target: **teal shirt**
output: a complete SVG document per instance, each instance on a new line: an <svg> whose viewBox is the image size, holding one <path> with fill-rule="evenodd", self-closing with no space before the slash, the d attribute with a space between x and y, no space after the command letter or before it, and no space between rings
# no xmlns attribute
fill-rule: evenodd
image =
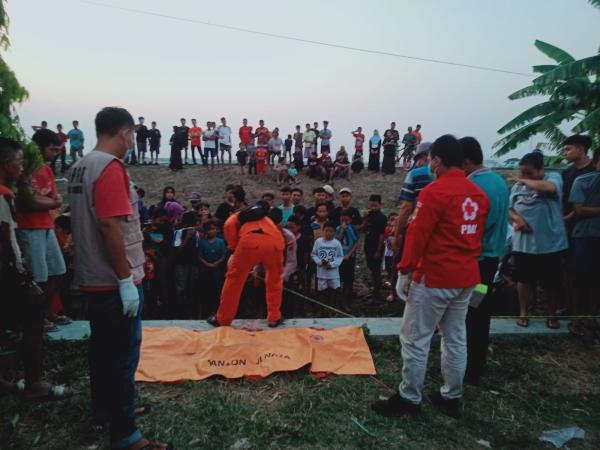
<svg viewBox="0 0 600 450"><path fill-rule="evenodd" d="M348 255L354 245L358 242L359 238L359 234L355 226L351 224L348 224L342 237L340 241L342 245L343 254L344 256ZM335 233L335 238L337 239L341 230L341 226L337 226ZM355 251L351 257L356 257L356 253Z"/></svg>
<svg viewBox="0 0 600 450"><path fill-rule="evenodd" d="M211 243L207 238L199 240L198 243L198 253L200 257L204 260L209 263L213 263L217 261L221 258L227 256L227 251L224 240L218 237Z"/></svg>
<svg viewBox="0 0 600 450"><path fill-rule="evenodd" d="M503 256L509 220L509 190L506 182L500 175L487 168L482 168L471 173L468 178L485 192L490 204L490 209L487 216L482 245L482 252L480 258L487 257L494 258Z"/></svg>
<svg viewBox="0 0 600 450"><path fill-rule="evenodd" d="M576 178L573 184L568 201L572 204L580 204L591 207L600 207L600 172L596 171L581 175ZM596 238L600 238L600 216L590 216L588 217L577 217L572 236L575 238L586 238L591 237Z"/></svg>
<svg viewBox="0 0 600 450"><path fill-rule="evenodd" d="M283 216L282 220L282 224L283 226L287 225L288 219L293 215L294 211L294 205L290 205L290 207L287 211L282 203L278 208L282 211Z"/></svg>
<svg viewBox="0 0 600 450"><path fill-rule="evenodd" d="M79 129L73 129L68 132L67 136L69 140L70 146L71 148L76 149L80 149L83 145L84 141L84 137L83 132Z"/></svg>
<svg viewBox="0 0 600 450"><path fill-rule="evenodd" d="M550 172L545 174L543 179L554 184L556 188L556 192L552 194L544 194L531 189L520 183L516 183L512 188L510 198L510 207L524 219L532 230L531 232L525 232L515 231L513 235L513 251L531 254L545 254L558 252L568 248L567 236L562 213L562 178L558 173Z"/></svg>

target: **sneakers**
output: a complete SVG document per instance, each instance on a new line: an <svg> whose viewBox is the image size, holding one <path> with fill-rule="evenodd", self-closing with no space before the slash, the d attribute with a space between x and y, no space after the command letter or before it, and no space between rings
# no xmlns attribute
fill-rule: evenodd
<svg viewBox="0 0 600 450"><path fill-rule="evenodd" d="M406 400L397 393L386 400L378 400L371 405L371 409L377 414L388 417L397 416L401 416L406 414L413 415L418 415L421 411L421 404L417 405Z"/></svg>
<svg viewBox="0 0 600 450"><path fill-rule="evenodd" d="M460 415L460 399L444 399L439 391L434 391L430 396L430 400L434 406L438 408L442 413L450 417L457 419Z"/></svg>
<svg viewBox="0 0 600 450"><path fill-rule="evenodd" d="M217 320L215 315L212 315L206 319L207 323L215 327L219 327L220 325Z"/></svg>

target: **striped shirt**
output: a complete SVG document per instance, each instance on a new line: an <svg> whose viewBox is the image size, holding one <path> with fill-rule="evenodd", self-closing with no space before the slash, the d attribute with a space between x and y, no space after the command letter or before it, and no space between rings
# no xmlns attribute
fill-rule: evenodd
<svg viewBox="0 0 600 450"><path fill-rule="evenodd" d="M429 163L421 167L415 168L408 172L403 184L399 198L400 201L407 201L414 204L421 190L434 180L429 169Z"/></svg>

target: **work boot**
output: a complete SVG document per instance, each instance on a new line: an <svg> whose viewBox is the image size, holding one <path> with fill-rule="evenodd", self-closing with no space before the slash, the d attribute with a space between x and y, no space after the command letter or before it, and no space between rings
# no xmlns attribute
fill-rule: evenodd
<svg viewBox="0 0 600 450"><path fill-rule="evenodd" d="M442 413L450 417L457 419L460 415L460 399L444 399L439 391L435 391L430 395L430 399L433 405L437 407Z"/></svg>
<svg viewBox="0 0 600 450"><path fill-rule="evenodd" d="M386 400L378 400L371 404L371 408L374 412L380 415L389 417L394 416L399 416L407 414L414 416L419 414L421 411L421 405L412 403L400 396L398 392Z"/></svg>

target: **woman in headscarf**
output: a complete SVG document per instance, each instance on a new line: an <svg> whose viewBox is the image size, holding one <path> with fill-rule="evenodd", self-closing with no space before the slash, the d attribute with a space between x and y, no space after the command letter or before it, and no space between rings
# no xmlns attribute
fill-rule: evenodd
<svg viewBox="0 0 600 450"><path fill-rule="evenodd" d="M370 171L379 172L380 168L379 162L380 160L380 153L382 140L379 134L378 130L374 130L373 135L369 141L369 153L368 170Z"/></svg>
<svg viewBox="0 0 600 450"><path fill-rule="evenodd" d="M392 122L390 128L384 133L383 142L383 159L381 167L382 174L394 174L396 169L396 160L399 137L399 135L395 122Z"/></svg>

